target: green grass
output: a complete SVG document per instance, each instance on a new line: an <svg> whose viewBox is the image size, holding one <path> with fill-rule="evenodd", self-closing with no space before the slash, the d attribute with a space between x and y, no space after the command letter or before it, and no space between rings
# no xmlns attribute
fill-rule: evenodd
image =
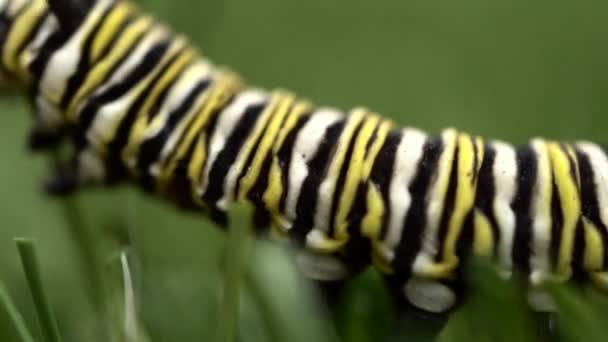
<svg viewBox="0 0 608 342"><path fill-rule="evenodd" d="M537 135L566 140L580 138L606 142L608 87L606 1L597 0L568 1L396 0L345 0L329 1L229 0L181 1L139 0L144 6L190 36L216 63L233 67L252 83L269 87L284 86L318 103L346 108L364 104L401 124L415 126L434 133L446 125L518 143ZM203 217L179 211L128 186L111 190L90 190L66 201L45 197L40 190L49 168L46 158L27 154L23 145L30 117L22 100L10 96L0 103L2 135L0 174L3 189L0 210L0 279L6 286L0 290L0 341L43 341L36 308L12 238L20 236L36 240L40 275L63 341L119 341L127 338L123 252L127 253L136 316L129 319L141 341L209 341L216 337L220 328L224 336L237 335L240 341L377 341L389 335L391 341L423 341L436 330L432 324L395 320L379 276L372 271L360 275L345 289L335 322L320 310L312 287L297 274L286 250L265 242L254 244L241 272L229 276L239 278L242 286L226 288L227 269L231 241ZM543 323L550 319L562 341L601 341L606 330L601 323L608 317L606 298L588 289L553 289L562 313L550 318L527 314L516 286L503 283L482 266L475 267L471 282L477 294L452 316L441 336L441 341L549 340Z"/></svg>

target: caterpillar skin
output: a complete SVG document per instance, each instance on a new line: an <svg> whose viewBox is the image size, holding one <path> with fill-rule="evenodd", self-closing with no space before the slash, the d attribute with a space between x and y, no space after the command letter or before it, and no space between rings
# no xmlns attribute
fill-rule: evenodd
<svg viewBox="0 0 608 342"><path fill-rule="evenodd" d="M45 148L63 136L72 137L76 151L73 160L61 169L50 189L59 192L90 184L109 184L129 179L149 191L166 196L181 206L204 211L218 223L225 223L227 205L234 200L254 204L261 222L268 221L272 230L300 247L298 262L309 277L325 281L340 280L372 263L397 283L410 304L430 312L447 312L457 299L454 290L463 258L469 254L490 256L504 275L521 272L536 286L550 278L562 281L581 277L608 289L608 156L600 146L590 142L562 143L536 138L519 148L449 129L434 137L414 128L401 128L362 107L345 114L335 109L317 107L284 90L268 91L247 86L231 71L211 65L188 42L127 1L109 0L89 1L45 0L0 0L1 67L4 73L29 95L37 116L31 142L35 148Z"/></svg>

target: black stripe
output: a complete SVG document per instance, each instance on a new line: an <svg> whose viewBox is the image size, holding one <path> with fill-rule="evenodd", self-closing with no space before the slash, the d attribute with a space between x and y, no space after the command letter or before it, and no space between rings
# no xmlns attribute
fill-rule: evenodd
<svg viewBox="0 0 608 342"><path fill-rule="evenodd" d="M66 88L59 105L60 108L65 110L69 105L73 97L77 92L91 70L91 66L90 53L92 46L101 28L104 24L112 10L117 5L114 2L107 11L103 14L102 18L98 21L93 29L86 39L81 50L81 55L76 71L68 80ZM129 21L123 21L117 33L122 33L127 26Z"/></svg>
<svg viewBox="0 0 608 342"><path fill-rule="evenodd" d="M254 184L247 194L247 198L248 198L257 206L262 209L266 210L266 206L263 202L263 196L268 186L270 170L271 169L272 161L274 156L273 151L273 147L271 146L266 155L264 159L260 173L257 178ZM281 126L278 132L280 133L285 129L284 126L292 110L293 104L292 104L281 124ZM285 187L282 194L288 192ZM291 133L296 129L292 129ZM298 121L296 124L300 122Z"/></svg>
<svg viewBox="0 0 608 342"><path fill-rule="evenodd" d="M0 42L6 42L13 25L15 17L9 17L5 11L0 12ZM9 74L9 73L4 63L0 62L0 67L3 74ZM3 56L6 44L0 44L0 56Z"/></svg>
<svg viewBox="0 0 608 342"><path fill-rule="evenodd" d="M188 94L178 108L171 112L164 126L156 136L148 140L144 141L141 145L137 163L137 167L142 176L141 184L145 190L152 190L154 187L154 181L153 176L149 174L149 168L152 163L157 160L162 149L173 130L183 118L193 107L197 99L201 94L209 85L209 80L199 80L197 84L191 88Z"/></svg>
<svg viewBox="0 0 608 342"><path fill-rule="evenodd" d="M286 136L284 141L277 154L279 165L281 172L282 191L279 203L279 209L282 213L285 211L286 199L289 192L289 181L290 175L289 171L294 145L297 137L299 133L309 120L312 114L308 113L307 114L300 116L295 126Z"/></svg>
<svg viewBox="0 0 608 342"><path fill-rule="evenodd" d="M83 22L86 16L80 17L74 17L67 28L57 30L49 36L40 49L40 53L35 58L29 66L29 69L33 75L33 82L29 92L33 99L36 96L38 91L39 83L51 57L56 51L68 41L74 31L76 31ZM87 3L80 4L87 8L92 5Z"/></svg>
<svg viewBox="0 0 608 342"><path fill-rule="evenodd" d="M145 55L140 63L121 81L110 86L106 91L91 98L81 111L78 124L83 132L88 130L100 108L106 104L117 100L131 90L149 74L154 69L164 56L170 44L170 41L162 41L151 48Z"/></svg>
<svg viewBox="0 0 608 342"><path fill-rule="evenodd" d="M209 161L209 152L211 139L214 134L218 124L218 122L222 112L229 106L227 104L221 108L217 108L217 112L214 112L213 116L209 122L207 127L204 128L205 136L205 157L201 166L200 171L198 178L201 179L204 177L206 166ZM230 98L229 103L232 103L237 96Z"/></svg>
<svg viewBox="0 0 608 342"><path fill-rule="evenodd" d="M494 246L497 246L500 240L500 232L493 208L493 204L496 196L495 181L493 170L496 156L496 151L489 143L484 146L484 157L479 172L476 192L475 197L475 207L485 215L489 221L492 232ZM498 249L494 248L494 254Z"/></svg>
<svg viewBox="0 0 608 342"><path fill-rule="evenodd" d="M558 263L559 250L562 242L563 227L564 221L562 209L562 205L558 186L556 182L555 174L553 169L552 174L552 183L551 206L551 218L552 216L551 230L550 247L549 254L551 262L554 268Z"/></svg>
<svg viewBox="0 0 608 342"><path fill-rule="evenodd" d="M40 32L46 19L48 19L50 15L48 10L45 10L43 14L39 18L30 29L30 30L26 38L22 43L17 49L16 54L18 56L23 53L26 48L37 36Z"/></svg>
<svg viewBox="0 0 608 342"><path fill-rule="evenodd" d="M187 133L191 130L197 119L194 118L188 122L184 130L182 135L179 136L176 142L174 150L170 152L165 161L168 162L174 155L181 144L183 144L183 141L186 137ZM227 98L224 103L219 103L209 115L213 117L211 119L215 118L220 112L234 101L234 95L230 93L230 97ZM204 101L203 106L206 106L207 97ZM219 96L229 95L228 93L223 93L225 94ZM166 166L163 162L162 167ZM200 115L200 112L195 115Z"/></svg>
<svg viewBox="0 0 608 342"><path fill-rule="evenodd" d="M360 182L357 186L354 203L348 214L348 240L343 249L343 259L349 267L349 272L353 273L362 270L371 263L372 247L370 239L362 235L362 228L361 226L362 220L368 210L367 205L367 195L368 187L373 185L369 182Z"/></svg>
<svg viewBox="0 0 608 342"><path fill-rule="evenodd" d="M530 261L532 238L532 220L531 205L532 195L537 181L538 163L536 153L530 145L525 145L517 149L516 155L518 170L517 193L511 205L512 209L516 215L516 220L512 254L514 265L520 270L525 273L529 273L530 269Z"/></svg>
<svg viewBox="0 0 608 342"><path fill-rule="evenodd" d="M264 125L262 131L256 139L256 140L253 144L252 149L250 150L245 162L236 181L233 196L236 197L240 190L240 185L241 181L245 176L248 172L251 165L254 159L258 152L258 148L260 145L262 140L264 139L268 129L271 124L276 113L280 108L280 104L277 104L272 113ZM287 113L291 111L294 104L292 102L287 110ZM284 116L281 122L281 127L285 122L287 116Z"/></svg>
<svg viewBox="0 0 608 342"><path fill-rule="evenodd" d="M390 187L393 180L394 167L398 147L401 142L403 135L402 130L391 130L387 136L375 160L370 176L370 183L375 184L380 192L384 203L387 204L382 218L381 228L379 234L379 239L384 240L388 230L388 219L391 214L390 197Z"/></svg>
<svg viewBox="0 0 608 342"><path fill-rule="evenodd" d="M97 95L87 94L84 98L87 103L77 116L78 118L79 133L76 138L75 142L77 146L86 144L86 139L84 139L84 132L88 129L94 118L98 108L104 104L118 98L123 93L129 89L127 82L124 81L110 87L110 88L103 93ZM93 92L107 83L110 79L129 57L134 49L139 45L144 38L147 32L142 32L133 43L105 75L96 87L91 90ZM142 67L147 63L140 63L135 70L141 69L143 71L148 67ZM135 83L137 80L130 80L129 83Z"/></svg>
<svg viewBox="0 0 608 342"><path fill-rule="evenodd" d="M147 113L148 123L152 121L160 111L160 110L167 99L169 95L171 90L181 78L185 71L195 62L191 62L186 65L177 73L175 77L168 82L155 99Z"/></svg>
<svg viewBox="0 0 608 342"><path fill-rule="evenodd" d="M443 211L442 212L437 234L437 240L439 244L437 253L435 256L435 261L439 261L443 260L443 252L445 247L447 235L449 231L450 222L453 214L456 203L456 196L459 185L459 176L458 172L459 166L459 160L460 148L457 143L453 156L449 179L448 187L444 201Z"/></svg>
<svg viewBox="0 0 608 342"><path fill-rule="evenodd" d="M608 231L600 216L597 188L599 185L595 183L595 175L589 157L581 151L577 149L575 152L577 156L581 183L581 202L583 215L593 223L601 237L604 250L603 266L608 268Z"/></svg>
<svg viewBox="0 0 608 342"><path fill-rule="evenodd" d="M188 167L196 147L199 142L199 138L196 138L191 141L185 154L177 163L176 167L169 181L170 185L167 190L169 194L167 194L179 207L188 209L192 208L194 209L200 207L193 201L191 188L192 184L188 176Z"/></svg>
<svg viewBox="0 0 608 342"><path fill-rule="evenodd" d="M62 30L72 33L77 30L80 25L84 22L93 4L91 1L56 0L48 0L48 4L54 14L58 19Z"/></svg>
<svg viewBox="0 0 608 342"><path fill-rule="evenodd" d="M289 233L296 243L302 244L305 242L306 236L313 228L314 220L318 198L318 193L320 185L328 170L329 164L336 148L338 140L346 124L346 119L342 119L327 128L313 159L308 162L308 166L309 172L302 185L296 207L296 217Z"/></svg>
<svg viewBox="0 0 608 342"><path fill-rule="evenodd" d="M368 158L369 154L371 151L372 144L374 143L377 138L379 129L380 129L381 122L379 122L375 127L367 142L365 147L365 151L363 159L365 160Z"/></svg>
<svg viewBox="0 0 608 342"><path fill-rule="evenodd" d="M479 167L479 159L480 159L478 146L474 137L469 137L469 141L470 140L473 147L473 162L471 182L472 185L475 185L478 179L480 170Z"/></svg>
<svg viewBox="0 0 608 342"><path fill-rule="evenodd" d="M423 154L421 160L417 166L417 171L413 182L403 191L408 191L411 195L411 205L406 215L403 225L403 230L400 242L395 251L395 257L393 261L393 267L396 273L405 276L410 274L410 269L415 257L419 250L422 243L423 233L426 226L426 218L427 194L432 179L438 174L438 162L444 147L442 139L439 137L426 142L423 148Z"/></svg>
<svg viewBox="0 0 608 342"><path fill-rule="evenodd" d="M352 156L360 132L366 120L364 118L356 127L350 140L339 172L332 198L331 206L327 232L328 236L333 236L335 233L335 222L338 208L343 192L347 175L351 165Z"/></svg>
<svg viewBox="0 0 608 342"><path fill-rule="evenodd" d="M108 145L108 164L110 172L108 176L109 180L123 178L125 167L123 163L121 154L122 150L128 141L132 127L143 104L149 97L151 92L157 84L158 81L164 76L166 71L172 66L175 61L180 55L181 51L170 58L155 77L151 81L149 85L144 90L133 103L128 110L127 113L120 123L115 136Z"/></svg>
<svg viewBox="0 0 608 342"><path fill-rule="evenodd" d="M190 142L186 153L178 162L174 173L171 177L171 185L169 190L173 192L173 196L182 207L198 206L192 197L193 195L191 189L193 184L188 175L188 169L192 159L196 147L199 142L199 138L202 133L211 134L217 124L217 120L221 111L233 101L234 97L230 97L226 103L212 111L210 114L210 120L208 121L208 125L204 126L200 132L197 132L197 136ZM200 170L204 170L204 162ZM199 180L201 175L199 175Z"/></svg>
<svg viewBox="0 0 608 342"><path fill-rule="evenodd" d="M224 195L224 185L226 176L233 165L243 145L246 141L253 127L267 104L265 103L256 105L250 106L245 110L229 138L227 140L223 148L218 154L209 172L209 180L207 188L202 198L210 207L215 208L217 201L221 199Z"/></svg>
<svg viewBox="0 0 608 342"><path fill-rule="evenodd" d="M34 59L29 66L29 70L33 76L33 82L29 93L34 97L37 96L39 84L50 59L57 50L66 43L70 36L67 32L59 30L50 35L40 48L40 52Z"/></svg>
<svg viewBox="0 0 608 342"><path fill-rule="evenodd" d="M585 272L584 268L584 253L586 248L586 244L584 232L584 228L580 217L575 228L574 242L573 247L571 265L573 272L574 276L578 277L582 276Z"/></svg>
<svg viewBox="0 0 608 342"><path fill-rule="evenodd" d="M582 274L582 270L584 269L584 253L586 242L585 244L584 228L582 224L582 203L578 202L581 204L581 212L577 213L577 221L575 229L574 242L572 248L572 253L571 266L575 274ZM576 161L574 160L572 155L568 151L569 145L563 143L559 145L563 152L567 157L569 165L569 175L575 185L578 194L577 201L582 201L580 179L580 174L578 170ZM576 159L576 154L575 152L574 157Z"/></svg>

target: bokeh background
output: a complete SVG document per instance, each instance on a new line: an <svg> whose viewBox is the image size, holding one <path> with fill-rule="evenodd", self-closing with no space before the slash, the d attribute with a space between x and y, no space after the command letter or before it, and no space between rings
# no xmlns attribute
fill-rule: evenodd
<svg viewBox="0 0 608 342"><path fill-rule="evenodd" d="M280 87L290 89L319 104L347 108L364 104L403 125L415 126L434 133L447 125L485 136L520 143L535 135L565 140L580 139L606 141L608 98L608 2L601 0L512 0L508 1L484 0L305 0L140 0L141 5L189 36L215 63L232 67L253 84L269 88ZM142 323L151 341L209 341L215 328L220 295L224 235L202 217L179 211L128 187L103 191L88 191L71 200L85 224L84 233L71 231L65 214L66 202L44 196L40 189L48 169L48 158L27 153L24 139L31 119L25 101L17 96L6 96L0 104L0 277L35 334L37 330L33 306L13 240L17 235L36 239L46 285L65 341L100 341L92 295L99 280L92 282L81 241L92 241L108 265L112 264L121 241L130 240ZM368 273L347 289L350 298L335 324L322 317L307 286L294 274L287 254L263 243L255 248L251 277L256 285L244 290L240 329L242 341L300 340L333 341L339 336L350 341L375 340L387 331L391 316L377 276Z"/></svg>

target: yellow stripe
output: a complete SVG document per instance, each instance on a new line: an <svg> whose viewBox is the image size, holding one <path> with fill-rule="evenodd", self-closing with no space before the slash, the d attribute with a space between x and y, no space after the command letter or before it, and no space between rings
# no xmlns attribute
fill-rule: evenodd
<svg viewBox="0 0 608 342"><path fill-rule="evenodd" d="M378 125L380 119L375 115L368 115L357 136L353 151L350 158L346 176L343 188L342 193L337 195L341 197L340 198L335 218L335 236L338 241L345 243L348 239L348 222L347 218L354 202L359 184L363 181L365 160L366 147L373 134L374 130ZM373 224L368 227L372 228Z"/></svg>
<svg viewBox="0 0 608 342"><path fill-rule="evenodd" d="M136 119L130 131L129 139L122 153L122 158L126 165L131 166L130 161L135 159L138 153L139 147L142 141L142 137L146 129L151 108L162 92L173 80L180 76L181 72L196 56L193 50L187 49L181 53L181 54L165 72L158 82L157 82L139 111ZM137 168L131 168L131 172L135 174Z"/></svg>
<svg viewBox="0 0 608 342"><path fill-rule="evenodd" d="M494 248L493 232L491 224L486 215L484 215L479 209L474 209L474 237L473 246L474 254L478 256L491 256Z"/></svg>
<svg viewBox="0 0 608 342"><path fill-rule="evenodd" d="M32 1L15 19L4 44L3 55L2 57L4 66L11 72L16 74L21 80L25 80L26 76L26 70L19 65L18 49L26 40L35 27L36 24L44 14L47 7L44 1Z"/></svg>
<svg viewBox="0 0 608 342"><path fill-rule="evenodd" d="M346 153L355 133L356 129L367 114L365 110L361 109L356 109L349 116L346 126L343 130L341 135L329 169L321 185L325 191L324 196L330 196L335 193L336 182L345 159ZM343 246L344 242L342 241L337 241L330 237L328 237L326 231L320 231L321 237L318 244L314 246L310 246L313 250L326 253L327 252L332 252ZM332 215L331 211L328 215Z"/></svg>
<svg viewBox="0 0 608 342"><path fill-rule="evenodd" d="M265 205L271 216L273 222L272 227L280 236L286 232L282 223L283 217L279 207L281 196L284 190L281 181L282 176L281 169L279 165L279 161L277 156L273 155L272 163L269 172L268 185L263 197Z"/></svg>
<svg viewBox="0 0 608 342"><path fill-rule="evenodd" d="M174 56L177 51L183 47L184 42L179 40L173 42L165 54L160 62L155 65L153 70L133 88L129 92L130 102L128 106L131 106L136 99L140 96L162 69L169 60ZM120 120L115 120L114 125L103 132L99 132L101 140L92 140L97 150L104 157L107 153L107 144L114 139L122 121L127 113L127 110L120 113L122 116ZM158 38L162 37L164 30L158 34Z"/></svg>
<svg viewBox="0 0 608 342"><path fill-rule="evenodd" d="M376 137L364 162L363 169L363 174L362 179L366 180L370 177L372 169L375 163L377 157L392 127L392 122L387 120L383 120L377 130Z"/></svg>
<svg viewBox="0 0 608 342"><path fill-rule="evenodd" d="M574 180L571 175L571 170L568 158L558 143L553 142L548 144L548 149L554 174L554 178L560 198L563 217L561 242L559 246L559 251L557 267L557 272L559 276L570 277L572 272L570 262L571 264L574 243L575 233L581 210L578 188Z"/></svg>
<svg viewBox="0 0 608 342"><path fill-rule="evenodd" d="M291 105L292 105L295 99L293 95L288 93L278 95L282 98L277 106L276 111L271 119L257 148L253 159L245 175L240 181L239 194L236 196L241 200L245 200L246 196L254 185L260 174L263 163L272 147L275 140L281 128L284 118L289 114Z"/></svg>
<svg viewBox="0 0 608 342"><path fill-rule="evenodd" d="M90 92L97 88L120 59L126 54L130 53L133 45L141 35L151 27L152 23L152 19L148 16L144 16L139 18L122 34L120 38L106 58L99 62L91 71L88 75L85 81L76 94L72 99L67 111L67 119L74 123L77 119L76 115L78 106L82 103L83 98L90 94Z"/></svg>
<svg viewBox="0 0 608 342"><path fill-rule="evenodd" d="M206 207L205 203L200 197L197 190L201 182L202 178L202 169L205 162L207 156L207 152L206 139L207 134L204 130L199 136L198 141L196 145L190 162L188 165L188 178L190 179L191 189L191 196L194 202L204 207Z"/></svg>
<svg viewBox="0 0 608 342"><path fill-rule="evenodd" d="M295 127L297 123L304 113L310 109L310 104L307 102L298 102L286 120L284 125L277 137L276 141L272 147L273 152L272 162L268 177L268 185L263 197L266 208L276 219L280 220L282 216L279 206L280 204L280 199L284 190L282 184L282 174L277 155L281 148L287 136ZM277 223L272 226L276 228L283 228L281 224Z"/></svg>
<svg viewBox="0 0 608 342"><path fill-rule="evenodd" d="M367 210L366 214L361 223L362 227L363 235L369 237L374 241L377 242L377 237L379 233L382 221L382 217L385 210L386 209L380 192L375 184L370 183L367 192L366 202Z"/></svg>
<svg viewBox="0 0 608 342"><path fill-rule="evenodd" d="M210 91L209 97L205 99L201 109L196 114L189 118L184 118L181 124L186 129L189 124L189 122L193 120L187 132L183 132L183 138L168 161L161 167L160 175L158 179L159 191L164 191L173 175L178 163L185 155L192 141L200 134L204 127L212 117L212 113L218 108L223 107L229 99L231 95L238 91L240 82L235 75L229 74L224 77L220 78Z"/></svg>
<svg viewBox="0 0 608 342"><path fill-rule="evenodd" d="M246 140L239 153L237 159L233 165L231 172L235 172L237 178L242 172L243 168L259 137L264 131L268 123L272 118L284 99L285 93L278 91L273 93L268 104L267 104L262 113L258 118L252 132Z"/></svg>
<svg viewBox="0 0 608 342"><path fill-rule="evenodd" d="M311 104L306 101L299 101L294 107L277 138L273 146L273 153L277 154L281 148L287 136L295 127L298 121L303 114L311 109Z"/></svg>
<svg viewBox="0 0 608 342"><path fill-rule="evenodd" d="M381 207L375 204L369 202L370 198L368 196L368 201L367 212L362 222L362 235L368 237L372 242L373 247L377 250L381 248L378 240L381 227L381 221L376 220L376 217L382 217L385 211L385 207L383 201ZM361 181L369 182L369 179L373 166L391 128L392 124L388 121L381 122L377 132L376 139L372 145L368 156L364 162L363 169L363 173ZM381 195L378 199L382 201ZM370 184L370 187L375 185ZM389 177L393 175L386 175Z"/></svg>
<svg viewBox="0 0 608 342"><path fill-rule="evenodd" d="M447 271L451 271L458 265L458 257L456 254L457 243L461 233L466 217L471 210L474 204L476 189L476 181L472 177L479 172L483 158L483 149L477 149L477 155L475 152L472 138L466 134L461 134L458 138L458 146L459 150L457 190L454 210L450 220L443 252L444 263ZM473 141L479 146L481 138L477 138Z"/></svg>
<svg viewBox="0 0 608 342"><path fill-rule="evenodd" d="M604 247L602 239L597 227L586 218L582 218L585 240L585 247L584 260L585 270L590 271L597 271L603 269Z"/></svg>
<svg viewBox="0 0 608 342"><path fill-rule="evenodd" d="M367 212L361 224L362 228L363 234L367 236L372 236L372 260L374 264L381 272L389 274L393 272L390 261L386 260L380 252L380 245L378 241L378 236L382 222L382 217L386 209L380 193L375 184L369 183L366 200Z"/></svg>
<svg viewBox="0 0 608 342"><path fill-rule="evenodd" d="M121 25L127 18L135 13L135 8L132 3L125 1L120 1L110 10L111 12L107 16L94 39L89 57L92 62L97 61L103 51L108 45L118 31Z"/></svg>

